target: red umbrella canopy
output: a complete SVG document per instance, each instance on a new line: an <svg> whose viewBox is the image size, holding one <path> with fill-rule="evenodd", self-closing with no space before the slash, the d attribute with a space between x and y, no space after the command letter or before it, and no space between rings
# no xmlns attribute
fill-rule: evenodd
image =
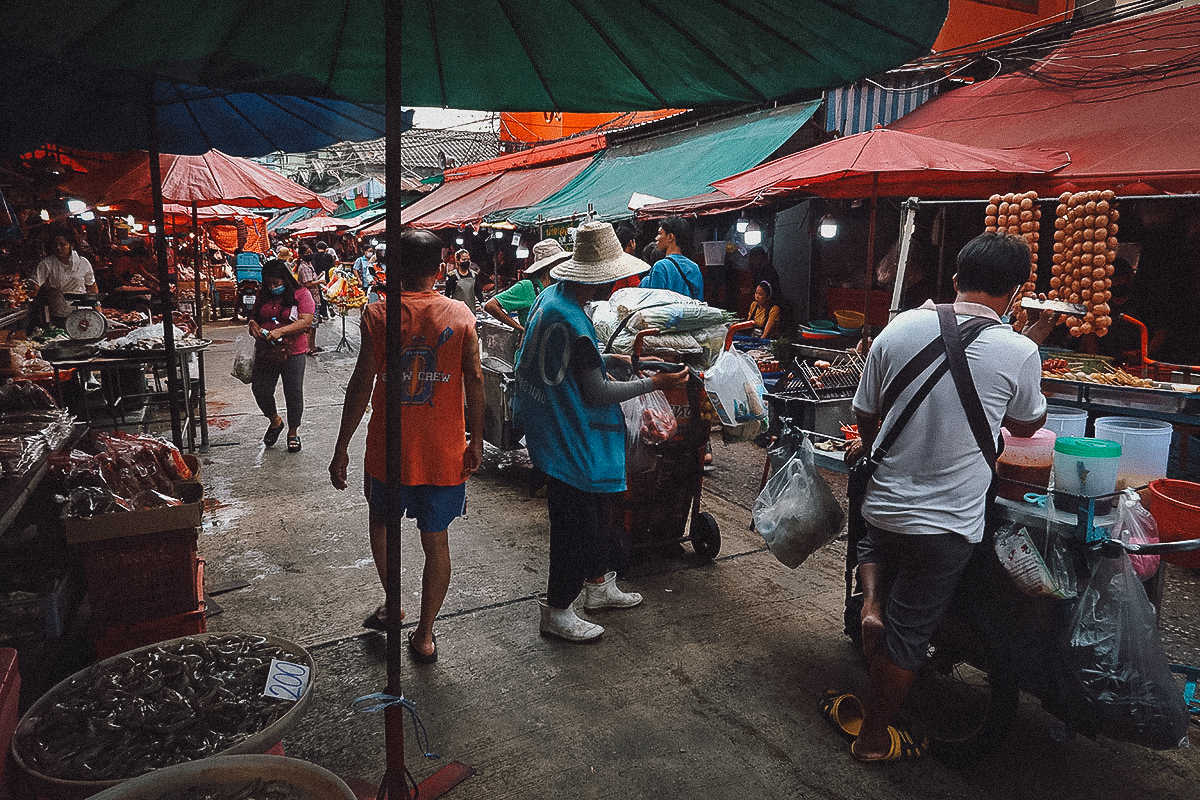
<svg viewBox="0 0 1200 800"><path fill-rule="evenodd" d="M711 185L733 197L756 196L760 198L796 192L806 192L829 198L852 198L913 195L928 197L977 198L1008 189L1024 175L1049 173L1068 165L1071 159L1066 151L1047 149L1002 149L980 148L882 128L837 139L723 179Z"/></svg>
<svg viewBox="0 0 1200 800"><path fill-rule="evenodd" d="M256 208L281 208L304 207L332 209L332 203L304 187L246 159L230 156L215 149L198 156L160 155L163 202L190 206L194 202L200 207L222 205ZM151 202L149 156L142 152L141 159L126 174L111 184L97 203L124 207L130 204L149 207Z"/></svg>

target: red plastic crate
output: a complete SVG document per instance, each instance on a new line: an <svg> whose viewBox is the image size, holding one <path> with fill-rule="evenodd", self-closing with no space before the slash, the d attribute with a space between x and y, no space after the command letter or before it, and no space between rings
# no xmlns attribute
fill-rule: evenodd
<svg viewBox="0 0 1200 800"><path fill-rule="evenodd" d="M206 632L206 623L203 581L204 560L194 559L196 581L192 587L192 601L194 610L158 619L131 624L107 627L96 626L93 641L98 659L105 659L123 652L167 640Z"/></svg>
<svg viewBox="0 0 1200 800"><path fill-rule="evenodd" d="M10 796L8 784L9 777L7 771L8 760L7 755L14 730L20 718L19 709L19 701L21 681L18 665L17 650L10 648L0 648L0 756L0 800L7 800Z"/></svg>
<svg viewBox="0 0 1200 800"><path fill-rule="evenodd" d="M194 527L75 544L84 564L88 596L94 625L101 629L156 621L195 610L195 598L198 530Z"/></svg>

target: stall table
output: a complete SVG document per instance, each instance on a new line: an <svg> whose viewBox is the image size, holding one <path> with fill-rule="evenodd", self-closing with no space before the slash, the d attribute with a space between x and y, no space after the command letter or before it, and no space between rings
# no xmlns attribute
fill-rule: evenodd
<svg viewBox="0 0 1200 800"><path fill-rule="evenodd" d="M115 423L118 416L124 419L123 406L125 401L166 397L169 402L168 390L157 388L153 391L146 391L144 386L127 393L121 385L120 372L132 368L155 369L155 383L159 386L158 369L170 367L165 350L132 350L124 351L110 350L90 358L55 361L51 363L56 375L72 368L75 372L75 379L84 397L88 394L85 388L85 376L100 372L102 381L111 380L110 386L115 386L115 399L106 403ZM198 344L176 345L174 366L181 388L188 452L195 452L198 429L203 440L207 440L207 420L199 408L199 391L192 388L189 365L192 354L203 352L211 342L202 339ZM85 400L81 409L86 421L91 422L91 404Z"/></svg>

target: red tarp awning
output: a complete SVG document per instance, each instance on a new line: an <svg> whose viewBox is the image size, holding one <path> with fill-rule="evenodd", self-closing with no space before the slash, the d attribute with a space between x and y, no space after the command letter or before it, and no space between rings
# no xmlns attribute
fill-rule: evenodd
<svg viewBox="0 0 1200 800"><path fill-rule="evenodd" d="M824 197L855 198L908 195L962 198L986 196L996 191L1011 191L1012 182L1027 175L1057 170L1071 161L1064 151L1048 149L1001 149L974 147L887 129L875 129L821 144L713 183L714 187L732 197L766 199L803 191Z"/></svg>
<svg viewBox="0 0 1200 800"><path fill-rule="evenodd" d="M189 206L193 201L199 206L219 204L260 208L312 207L332 210L334 203L254 162L212 150L199 156L160 155L163 201ZM136 155L128 172L109 186L97 203L123 208L147 209L151 206L149 155L143 152Z"/></svg>
<svg viewBox="0 0 1200 800"><path fill-rule="evenodd" d="M404 224L423 229L441 229L466 225L477 226L486 215L498 210L531 206L542 201L571 181L592 162L588 157L551 166L472 177L445 184L427 196L404 208L401 213Z"/></svg>
<svg viewBox="0 0 1200 800"><path fill-rule="evenodd" d="M565 161L572 161L604 149L607 145L607 137L601 133L535 147L511 154L444 171L444 180L448 182L511 170L537 167Z"/></svg>
<svg viewBox="0 0 1200 800"><path fill-rule="evenodd" d="M891 128L958 142L991 147L1054 147L1069 150L1071 164L1050 178L1031 182L1028 188L1055 195L1069 183L1080 189L1115 189L1120 194L1146 194L1148 188L1175 193L1200 193L1200 87L1197 83L1196 57L1200 50L1200 5L1084 30L1029 69L947 92L894 123Z"/></svg>

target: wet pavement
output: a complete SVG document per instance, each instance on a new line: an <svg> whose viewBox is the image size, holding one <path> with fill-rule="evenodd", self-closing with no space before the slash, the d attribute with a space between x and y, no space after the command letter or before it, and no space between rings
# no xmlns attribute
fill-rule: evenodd
<svg viewBox="0 0 1200 800"><path fill-rule="evenodd" d="M437 629L440 660L432 666L403 665L404 694L416 703L435 760L427 758L407 722L405 763L419 781L454 759L475 770L448 798L932 798L1195 798L1200 784L1200 755L1193 749L1159 753L1102 738L1057 740L1056 722L1025 696L1014 736L967 766L934 759L885 766L856 764L816 710L824 688L866 689L864 662L841 633L843 542L834 542L791 571L775 560L749 528L750 508L761 478L765 452L751 444L715 445L716 467L706 478L703 507L717 518L724 543L716 561L700 561L688 546L638 559L621 584L646 596L641 608L595 615L607 631L601 642L582 646L544 639L538 635L537 593L544 591L548 546L545 500L529 496L525 454L487 450L485 467L468 486L468 515L450 526L453 578ZM284 740L286 753L377 785L385 769L383 714L351 712L353 699L382 690L386 682L384 636L363 629L360 622L383 598L367 544L367 508L360 491L332 489L326 470L355 353L337 350L341 324L325 325L319 342L327 350L307 363L302 453L261 445L265 424L246 386L229 376L231 342L240 329L221 323L205 328L215 343L206 356L211 446L202 457L207 506L199 548L206 563L206 585L220 611L208 619L208 630L269 633L304 645L317 663L314 703ZM1162 622L1168 657L1200 665L1200 579L1191 571L1169 567ZM404 527L404 594L410 630L418 607L421 555L415 528ZM365 422L351 447L351 486L361 477ZM346 325L348 344L357 347L357 312Z"/></svg>

